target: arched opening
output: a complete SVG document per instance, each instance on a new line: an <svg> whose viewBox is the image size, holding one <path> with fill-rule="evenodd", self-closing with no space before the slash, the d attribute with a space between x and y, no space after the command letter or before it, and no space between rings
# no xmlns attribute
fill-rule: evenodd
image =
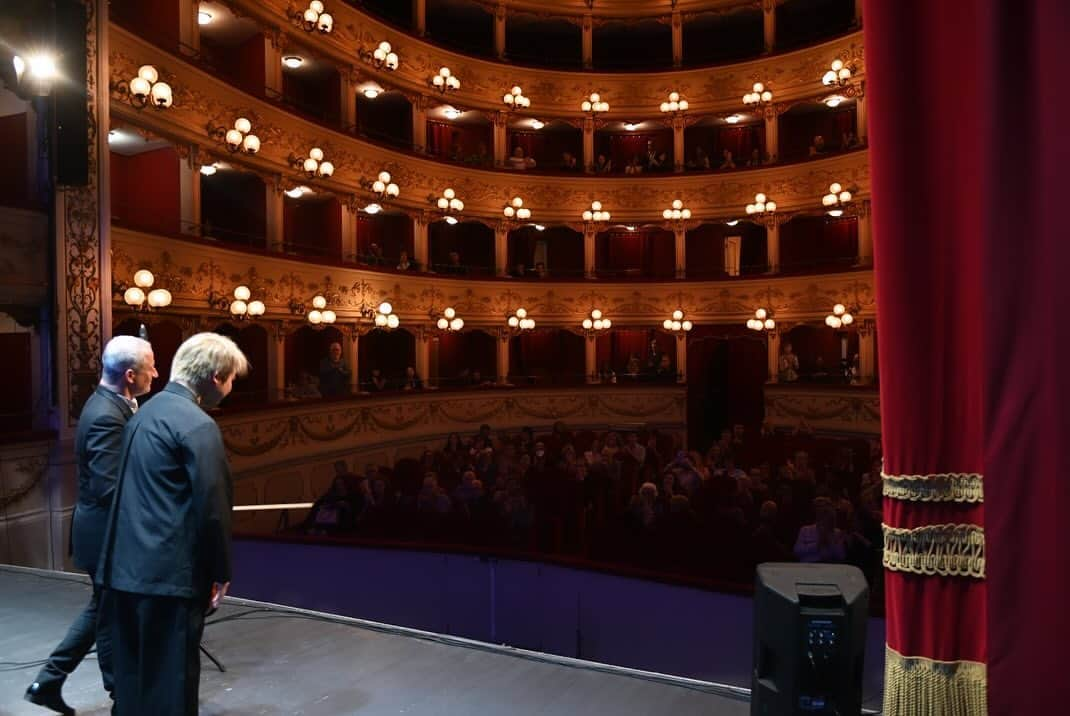
<svg viewBox="0 0 1070 716"><path fill-rule="evenodd" d="M765 227L751 222L737 221L732 226L724 222L705 223L687 232L685 237L686 249L685 271L688 278L720 278L761 274L767 270L767 236Z"/></svg>
<svg viewBox="0 0 1070 716"><path fill-rule="evenodd" d="M332 343L343 343L344 337L338 328L331 326L320 326L302 325L285 337L284 350L284 372L287 389L291 394L299 394L306 397L319 395L319 379L321 363L329 355L329 348Z"/></svg>
<svg viewBox="0 0 1070 716"><path fill-rule="evenodd" d="M356 112L357 116L356 133L373 141L407 149L411 149L413 145L413 122L411 102L399 91L382 92L379 87L373 88L369 87L356 97Z"/></svg>
<svg viewBox="0 0 1070 716"><path fill-rule="evenodd" d="M560 278L581 279L584 273L584 246L582 234L565 226L549 226L541 230L535 225L528 225L510 231L508 237L508 259L507 266L509 275L515 278Z"/></svg>
<svg viewBox="0 0 1070 716"><path fill-rule="evenodd" d="M781 268L784 273L794 272L798 273L820 271L843 270L853 267L858 261L858 244L857 219L853 217L802 216L794 217L780 226L780 252Z"/></svg>
<svg viewBox="0 0 1070 716"><path fill-rule="evenodd" d="M764 121L759 113L737 112L728 118L707 116L685 130L685 170L691 171L727 170L760 166L769 162L765 145L765 132Z"/></svg>
<svg viewBox="0 0 1070 716"><path fill-rule="evenodd" d="M232 339L250 362L250 369L245 377L235 379L232 392L226 400L226 405L243 405L268 403L281 397L268 395L269 370L268 363L269 339L268 332L263 326L256 324L236 325L227 321L216 326L213 330Z"/></svg>
<svg viewBox="0 0 1070 716"><path fill-rule="evenodd" d="M494 273L495 251L495 238L493 229L481 223L473 221L463 221L452 225L445 221L437 221L430 224L428 232L431 270L437 273L451 275L490 275Z"/></svg>
<svg viewBox="0 0 1070 716"><path fill-rule="evenodd" d="M370 381L373 371L378 371L386 379L388 389L394 389L401 381L408 366L415 366L415 336L404 329L391 331L375 330L359 338L359 365L361 373L361 387L366 390L370 390ZM428 376L420 376L422 380Z"/></svg>
<svg viewBox="0 0 1070 716"><path fill-rule="evenodd" d="M206 238L212 238L228 243L264 249L266 242L266 188L263 181L258 175L240 171L229 166L219 169L211 176L199 175L201 187L201 233Z"/></svg>
<svg viewBox="0 0 1070 716"><path fill-rule="evenodd" d="M435 385L445 388L475 387L496 382L497 336L480 330L473 330L455 333L443 333L434 339L431 349L431 372Z"/></svg>
<svg viewBox="0 0 1070 716"><path fill-rule="evenodd" d="M687 363L688 385L688 445L695 449L706 450L723 430L737 424L743 424L749 433L757 434L764 419L764 385L767 379L767 342L764 335L758 335L741 325L696 326L688 337Z"/></svg>
<svg viewBox="0 0 1070 716"><path fill-rule="evenodd" d="M784 161L796 161L855 148L857 144L857 121L855 100L843 98L836 107L832 107L820 102L805 102L798 104L779 116L779 142L780 158Z"/></svg>
<svg viewBox="0 0 1070 716"><path fill-rule="evenodd" d="M859 346L859 338L856 330L838 330L822 325L799 324L793 327L781 337L781 351L790 343L794 354L799 358L799 382L830 383L848 383L846 370L849 365L848 361L858 354Z"/></svg>
<svg viewBox="0 0 1070 716"><path fill-rule="evenodd" d="M424 269L415 264L414 255L413 222L407 215L400 213L379 212L373 215L361 212L358 216L357 239L357 261L362 264L377 267L395 268L401 264L402 254L408 259L410 270Z"/></svg>
<svg viewBox="0 0 1070 716"><path fill-rule="evenodd" d="M648 382L660 379L675 382L677 370L675 336L652 328L619 328L614 326L608 334L596 336L596 366L602 381L613 380L617 382ZM669 356L671 373L669 377L657 375L662 355Z"/></svg>
<svg viewBox="0 0 1070 716"><path fill-rule="evenodd" d="M675 275L675 240L673 232L656 226L631 227L615 226L596 235L596 275L606 278L631 278L672 279Z"/></svg>
<svg viewBox="0 0 1070 716"><path fill-rule="evenodd" d="M509 381L516 385L536 385L540 386L581 384L586 381L584 337L562 328L536 329L510 338Z"/></svg>
<svg viewBox="0 0 1070 716"><path fill-rule="evenodd" d="M515 157L516 147L520 148L524 157L534 159L534 166L525 167L542 171L579 172L583 170L583 134L580 128L562 120L550 121L545 123L529 117L516 117L510 121L508 128L507 145L509 156L508 167L515 169L526 168L517 164Z"/></svg>
<svg viewBox="0 0 1070 716"><path fill-rule="evenodd" d="M658 121L648 120L637 123L609 122L603 128L596 130L594 139L596 159L595 171L599 173L632 174L665 173L673 171L674 155L673 130ZM611 164L609 172L605 171L599 156L604 157Z"/></svg>
<svg viewBox="0 0 1070 716"><path fill-rule="evenodd" d="M493 164L493 154L491 149L493 142L493 126L490 120L480 112L474 111L461 112L448 105L442 105L428 111L427 132L425 147L427 153L440 159L466 165L488 167Z"/></svg>

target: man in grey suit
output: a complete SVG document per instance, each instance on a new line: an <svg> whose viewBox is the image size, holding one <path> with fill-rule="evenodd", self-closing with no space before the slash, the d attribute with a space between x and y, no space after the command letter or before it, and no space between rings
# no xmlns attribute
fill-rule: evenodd
<svg viewBox="0 0 1070 716"><path fill-rule="evenodd" d="M199 646L206 612L216 607L225 594L231 577L230 547L231 479L221 432L206 410L214 407L231 392L234 377L246 374L249 364L240 349L227 337L213 333L199 333L184 342L173 357L170 383L130 420L124 432L119 474L96 578L110 595L116 711L120 716L197 714L200 670Z"/></svg>
<svg viewBox="0 0 1070 716"><path fill-rule="evenodd" d="M118 470L123 429L138 407L137 397L148 392L156 373L152 348L147 341L131 336L117 336L108 341L102 357L102 378L97 388L87 401L79 417L75 445L78 475L78 497L72 521L71 536L74 564L88 572L92 580L96 570ZM112 692L109 632L107 621L102 621L98 630L98 615L105 618L107 610L101 608L103 596L100 588L94 587L89 603L75 621L26 692L26 700L64 714L75 713L62 699L61 691L66 678L78 666L95 642L105 690Z"/></svg>

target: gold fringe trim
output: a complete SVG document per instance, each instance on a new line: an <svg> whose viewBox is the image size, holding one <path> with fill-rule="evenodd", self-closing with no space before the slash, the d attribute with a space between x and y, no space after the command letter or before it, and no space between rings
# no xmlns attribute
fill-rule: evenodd
<svg viewBox="0 0 1070 716"><path fill-rule="evenodd" d="M942 473L922 475L890 475L882 472L883 484L882 492L885 497L907 501L979 503L983 502L983 476L978 473Z"/></svg>
<svg viewBox="0 0 1070 716"><path fill-rule="evenodd" d="M987 712L987 672L985 663L970 661L938 661L922 657L906 657L886 645L883 713L888 716L984 716Z"/></svg>
<svg viewBox="0 0 1070 716"><path fill-rule="evenodd" d="M970 524L947 524L929 525L912 529L891 527L884 523L883 528L884 543L883 554L883 564L886 569L928 575L956 576L985 578L984 528Z"/></svg>

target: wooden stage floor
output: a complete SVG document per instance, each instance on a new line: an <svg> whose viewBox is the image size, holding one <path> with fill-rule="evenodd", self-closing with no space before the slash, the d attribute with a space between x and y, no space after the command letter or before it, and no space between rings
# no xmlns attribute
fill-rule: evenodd
<svg viewBox="0 0 1070 716"><path fill-rule="evenodd" d="M402 714L415 716L528 715L552 716L580 714L741 716L750 713L746 696L707 684L515 650L241 600L228 600L206 629L204 645L226 665L226 673L219 673L207 659L202 659L201 714L281 715ZM30 715L50 712L22 701L22 693L40 667L23 665L45 659L88 598L89 588L83 577L0 566L0 715ZM110 705L102 688L95 659L91 656L68 680L63 695L79 714L108 714Z"/></svg>

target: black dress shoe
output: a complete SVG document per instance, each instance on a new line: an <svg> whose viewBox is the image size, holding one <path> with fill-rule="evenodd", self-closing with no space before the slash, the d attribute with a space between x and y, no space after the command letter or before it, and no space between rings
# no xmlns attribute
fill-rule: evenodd
<svg viewBox="0 0 1070 716"><path fill-rule="evenodd" d="M61 684L56 685L44 684L35 681L27 689L23 699L29 702L52 710L65 716L74 716L75 712L63 699L61 693Z"/></svg>

